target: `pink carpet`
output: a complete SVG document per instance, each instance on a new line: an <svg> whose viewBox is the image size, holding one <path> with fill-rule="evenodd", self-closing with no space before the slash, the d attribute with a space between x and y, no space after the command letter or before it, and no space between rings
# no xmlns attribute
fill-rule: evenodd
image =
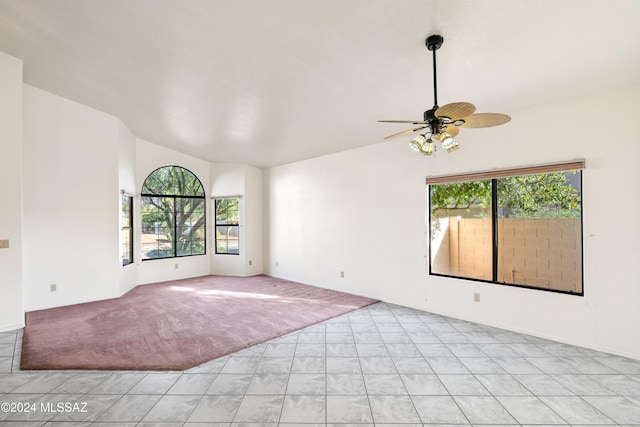
<svg viewBox="0 0 640 427"><path fill-rule="evenodd" d="M211 276L139 286L120 298L37 311L27 313L22 348L21 369L173 370L182 370L374 303L372 299L305 285L261 275L247 278Z"/></svg>

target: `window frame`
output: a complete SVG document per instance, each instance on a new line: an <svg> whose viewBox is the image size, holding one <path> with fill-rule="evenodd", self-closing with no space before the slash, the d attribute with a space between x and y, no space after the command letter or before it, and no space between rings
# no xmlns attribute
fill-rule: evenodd
<svg viewBox="0 0 640 427"><path fill-rule="evenodd" d="M584 248L583 207L584 203L583 196L583 179L584 161L575 161L562 163L539 166L498 170L446 176L427 177L426 182L427 186L428 210L427 214L428 220L428 275L431 276L473 281L478 282L564 294L583 297L585 292L584 273ZM498 281L499 268L498 264L500 255L499 250L498 221L499 217L498 212L499 205L498 188L498 180L502 178L557 172L568 172L574 170L579 171L580 193L580 251L580 269L581 291L577 292L558 289L546 288L524 284L512 283ZM432 207L431 198L433 185L484 180L491 180L491 238L492 276L491 280L433 272Z"/></svg>
<svg viewBox="0 0 640 427"><path fill-rule="evenodd" d="M161 198L173 200L172 206L173 226L172 232L173 236L172 255L168 256L148 258L142 256L141 261L149 261L163 259L181 258L186 257L207 255L207 238L206 225L207 207L205 190L200 179L192 172L188 169L181 166L173 165L167 165L155 169L148 174L143 183L142 190L144 191L146 180L159 170L167 168L177 168L182 169L192 175L199 184L202 191L202 195L186 195L164 194L158 194L141 192L140 199L142 205L143 198ZM178 254L177 235L178 237L177 210L176 208L178 200L184 200L191 199L202 200L204 222L202 226L203 230L203 252L196 254L186 254L182 255Z"/></svg>
<svg viewBox="0 0 640 427"><path fill-rule="evenodd" d="M213 197L214 201L214 235L215 255L240 255L240 204L241 196L216 196L218 197ZM218 226L237 227L238 235L238 252L236 253L228 251L228 239L225 239L227 248L227 252L218 252L218 234L217 232ZM218 215L217 217L218 201L233 199L237 200L237 222L233 223L218 224Z"/></svg>
<svg viewBox="0 0 640 427"><path fill-rule="evenodd" d="M126 266L134 263L134 235L133 212L133 202L134 196L123 192L121 194L121 233L128 229L128 233L129 243L128 247L129 253L129 260L127 263L123 255L122 246L124 242L121 242L121 258L122 266ZM122 220L126 217L124 215L126 211L124 210L125 203L125 199L128 200L129 209L127 217L129 226L125 227Z"/></svg>

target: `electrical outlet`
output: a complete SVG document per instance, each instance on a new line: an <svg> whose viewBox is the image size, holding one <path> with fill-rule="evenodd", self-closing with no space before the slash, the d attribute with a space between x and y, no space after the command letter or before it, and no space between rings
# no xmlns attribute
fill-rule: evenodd
<svg viewBox="0 0 640 427"><path fill-rule="evenodd" d="M50 284L50 291L53 292L57 291L57 284Z"/></svg>
<svg viewBox="0 0 640 427"><path fill-rule="evenodd" d="M277 260L275 263L276 268L277 267L279 266L279 262Z"/></svg>
<svg viewBox="0 0 640 427"><path fill-rule="evenodd" d="M248 263L249 266L253 265L252 264L252 260L249 260Z"/></svg>
<svg viewBox="0 0 640 427"><path fill-rule="evenodd" d="M343 278L344 278L344 271L341 271L340 273L340 277Z"/></svg>
<svg viewBox="0 0 640 427"><path fill-rule="evenodd" d="M178 269L178 263L175 263L174 265L174 269Z"/></svg>
<svg viewBox="0 0 640 427"><path fill-rule="evenodd" d="M478 293L474 293L473 298L475 303L476 302L480 302L480 294Z"/></svg>

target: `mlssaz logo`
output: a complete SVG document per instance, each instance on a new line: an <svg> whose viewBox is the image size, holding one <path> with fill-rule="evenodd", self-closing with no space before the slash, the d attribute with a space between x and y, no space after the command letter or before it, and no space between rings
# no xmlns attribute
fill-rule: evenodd
<svg viewBox="0 0 640 427"><path fill-rule="evenodd" d="M87 402L56 402L58 403L50 402L41 402L40 407L41 405L40 412L51 413L86 413Z"/></svg>

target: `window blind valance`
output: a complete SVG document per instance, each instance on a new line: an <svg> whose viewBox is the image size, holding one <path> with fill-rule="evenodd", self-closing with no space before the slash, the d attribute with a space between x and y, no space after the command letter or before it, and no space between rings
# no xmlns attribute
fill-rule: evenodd
<svg viewBox="0 0 640 427"><path fill-rule="evenodd" d="M514 176L566 171L571 170L580 170L585 168L585 160L575 160L568 162L558 163L543 165L493 170L449 175L431 176L426 178L426 185L478 180L484 180Z"/></svg>

